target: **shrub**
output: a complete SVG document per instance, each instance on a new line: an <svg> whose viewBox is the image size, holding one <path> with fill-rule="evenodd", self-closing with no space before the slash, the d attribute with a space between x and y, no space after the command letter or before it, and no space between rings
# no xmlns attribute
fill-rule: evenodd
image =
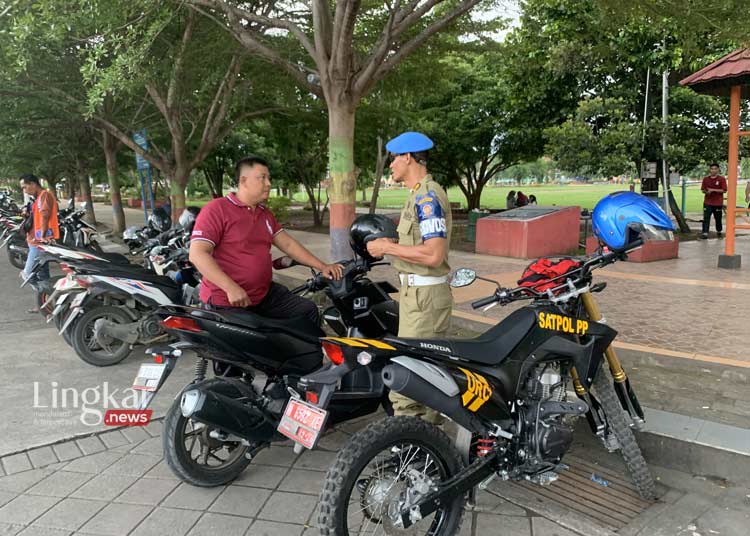
<svg viewBox="0 0 750 536"><path fill-rule="evenodd" d="M291 201L286 197L270 197L266 204L268 208L274 215L277 221L281 223L285 222L288 218Z"/></svg>

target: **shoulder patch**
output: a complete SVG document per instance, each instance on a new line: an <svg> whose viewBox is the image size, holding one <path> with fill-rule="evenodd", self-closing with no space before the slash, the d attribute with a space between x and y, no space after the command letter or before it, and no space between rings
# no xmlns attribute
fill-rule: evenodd
<svg viewBox="0 0 750 536"><path fill-rule="evenodd" d="M416 205L417 217L423 242L432 238L447 238L446 220L443 208L433 190L431 190L424 194L416 197Z"/></svg>

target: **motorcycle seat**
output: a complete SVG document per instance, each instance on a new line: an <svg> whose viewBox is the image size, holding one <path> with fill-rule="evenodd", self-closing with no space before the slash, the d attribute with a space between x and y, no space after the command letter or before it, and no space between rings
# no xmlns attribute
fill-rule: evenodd
<svg viewBox="0 0 750 536"><path fill-rule="evenodd" d="M316 341L325 335L321 328L304 316L300 316L283 319L274 319L262 316L256 313L238 308L213 308L208 310L196 309L191 313L196 316L210 319L213 316L219 316L226 323L253 329L266 330L271 329L286 332L312 340Z"/></svg>
<svg viewBox="0 0 750 536"><path fill-rule="evenodd" d="M104 259L112 263L119 264L130 264L130 260L124 255L119 253L111 252L97 252L92 254Z"/></svg>
<svg viewBox="0 0 750 536"><path fill-rule="evenodd" d="M483 365L496 366L508 357L529 331L536 322L536 313L527 307L513 312L501 322L484 333L473 339L434 339L400 338L388 338L384 340L403 346L408 346L422 352L428 351L448 356L459 357Z"/></svg>

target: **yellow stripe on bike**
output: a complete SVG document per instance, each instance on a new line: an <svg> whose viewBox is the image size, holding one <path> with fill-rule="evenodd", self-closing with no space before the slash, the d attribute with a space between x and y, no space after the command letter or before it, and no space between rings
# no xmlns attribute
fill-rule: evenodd
<svg viewBox="0 0 750 536"><path fill-rule="evenodd" d="M350 338L328 337L323 340L329 340L341 343L348 346L357 347L367 348L368 345L360 342L356 339Z"/></svg>
<svg viewBox="0 0 750 536"><path fill-rule="evenodd" d="M352 338L340 337L327 337L323 340L328 340L335 341L348 346L366 348L371 347L388 350L395 350L395 347L389 344L373 339Z"/></svg>
<svg viewBox="0 0 750 536"><path fill-rule="evenodd" d="M357 340L379 349L394 350L396 348L391 345L378 340L370 339L365 339L359 338L355 340Z"/></svg>

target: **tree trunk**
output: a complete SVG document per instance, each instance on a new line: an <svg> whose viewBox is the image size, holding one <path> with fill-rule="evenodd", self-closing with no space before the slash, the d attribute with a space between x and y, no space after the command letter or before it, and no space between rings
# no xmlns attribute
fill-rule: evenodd
<svg viewBox="0 0 750 536"><path fill-rule="evenodd" d="M204 170L204 175L212 196L215 199L223 196L223 172L219 169L212 169L211 171L207 170Z"/></svg>
<svg viewBox="0 0 750 536"><path fill-rule="evenodd" d="M68 176L68 180L66 181L65 190L68 200L72 199L75 203L75 185L76 179L72 176Z"/></svg>
<svg viewBox="0 0 750 536"><path fill-rule="evenodd" d="M79 171L79 187L81 194L81 196L85 204L86 216L86 221L92 224L96 224L96 220L93 207L93 202L91 194L91 188L88 175L83 171Z"/></svg>
<svg viewBox="0 0 750 536"><path fill-rule="evenodd" d="M171 217L173 223L178 221L179 217L186 207L186 200L185 191L190 175L190 171L178 168L170 179L171 201Z"/></svg>
<svg viewBox="0 0 750 536"><path fill-rule="evenodd" d="M46 181L48 185L48 189L57 200L56 184L57 186L57 178L53 176L49 175L46 177Z"/></svg>
<svg viewBox="0 0 750 536"><path fill-rule="evenodd" d="M106 130L102 130L103 144L109 187L110 185L110 197L112 206L113 220L113 233L119 237L125 229L126 223L122 203L118 173L117 158L117 147L115 139Z"/></svg>
<svg viewBox="0 0 750 536"><path fill-rule="evenodd" d="M690 233L690 228L675 199L672 191L671 186L668 190L668 200L670 207L671 211L675 217L677 221L680 232L685 233Z"/></svg>
<svg viewBox="0 0 750 536"><path fill-rule="evenodd" d="M330 208L330 220L329 224L331 241L331 260L335 261L351 259L353 254L349 244L349 229L355 217L356 180L354 170L353 149L354 137L355 115L354 107L343 105L331 105L329 107L329 166L331 177L331 183L329 188Z"/></svg>
<svg viewBox="0 0 750 536"><path fill-rule="evenodd" d="M309 200L311 206L313 218L313 224L316 228L322 225L322 217L321 204L320 200L316 198L315 190L313 185L308 186L308 183L303 183L304 188Z"/></svg>
<svg viewBox="0 0 750 536"><path fill-rule="evenodd" d="M467 196L467 210L469 211L480 208L481 196L484 185L482 184L476 186L475 190Z"/></svg>
<svg viewBox="0 0 750 536"><path fill-rule="evenodd" d="M383 174L386 161L387 154L383 152L383 144L382 137L378 136L377 141L378 143L375 176L375 181L373 187L373 191L370 203L369 213L373 215L376 211L377 203Z"/></svg>

